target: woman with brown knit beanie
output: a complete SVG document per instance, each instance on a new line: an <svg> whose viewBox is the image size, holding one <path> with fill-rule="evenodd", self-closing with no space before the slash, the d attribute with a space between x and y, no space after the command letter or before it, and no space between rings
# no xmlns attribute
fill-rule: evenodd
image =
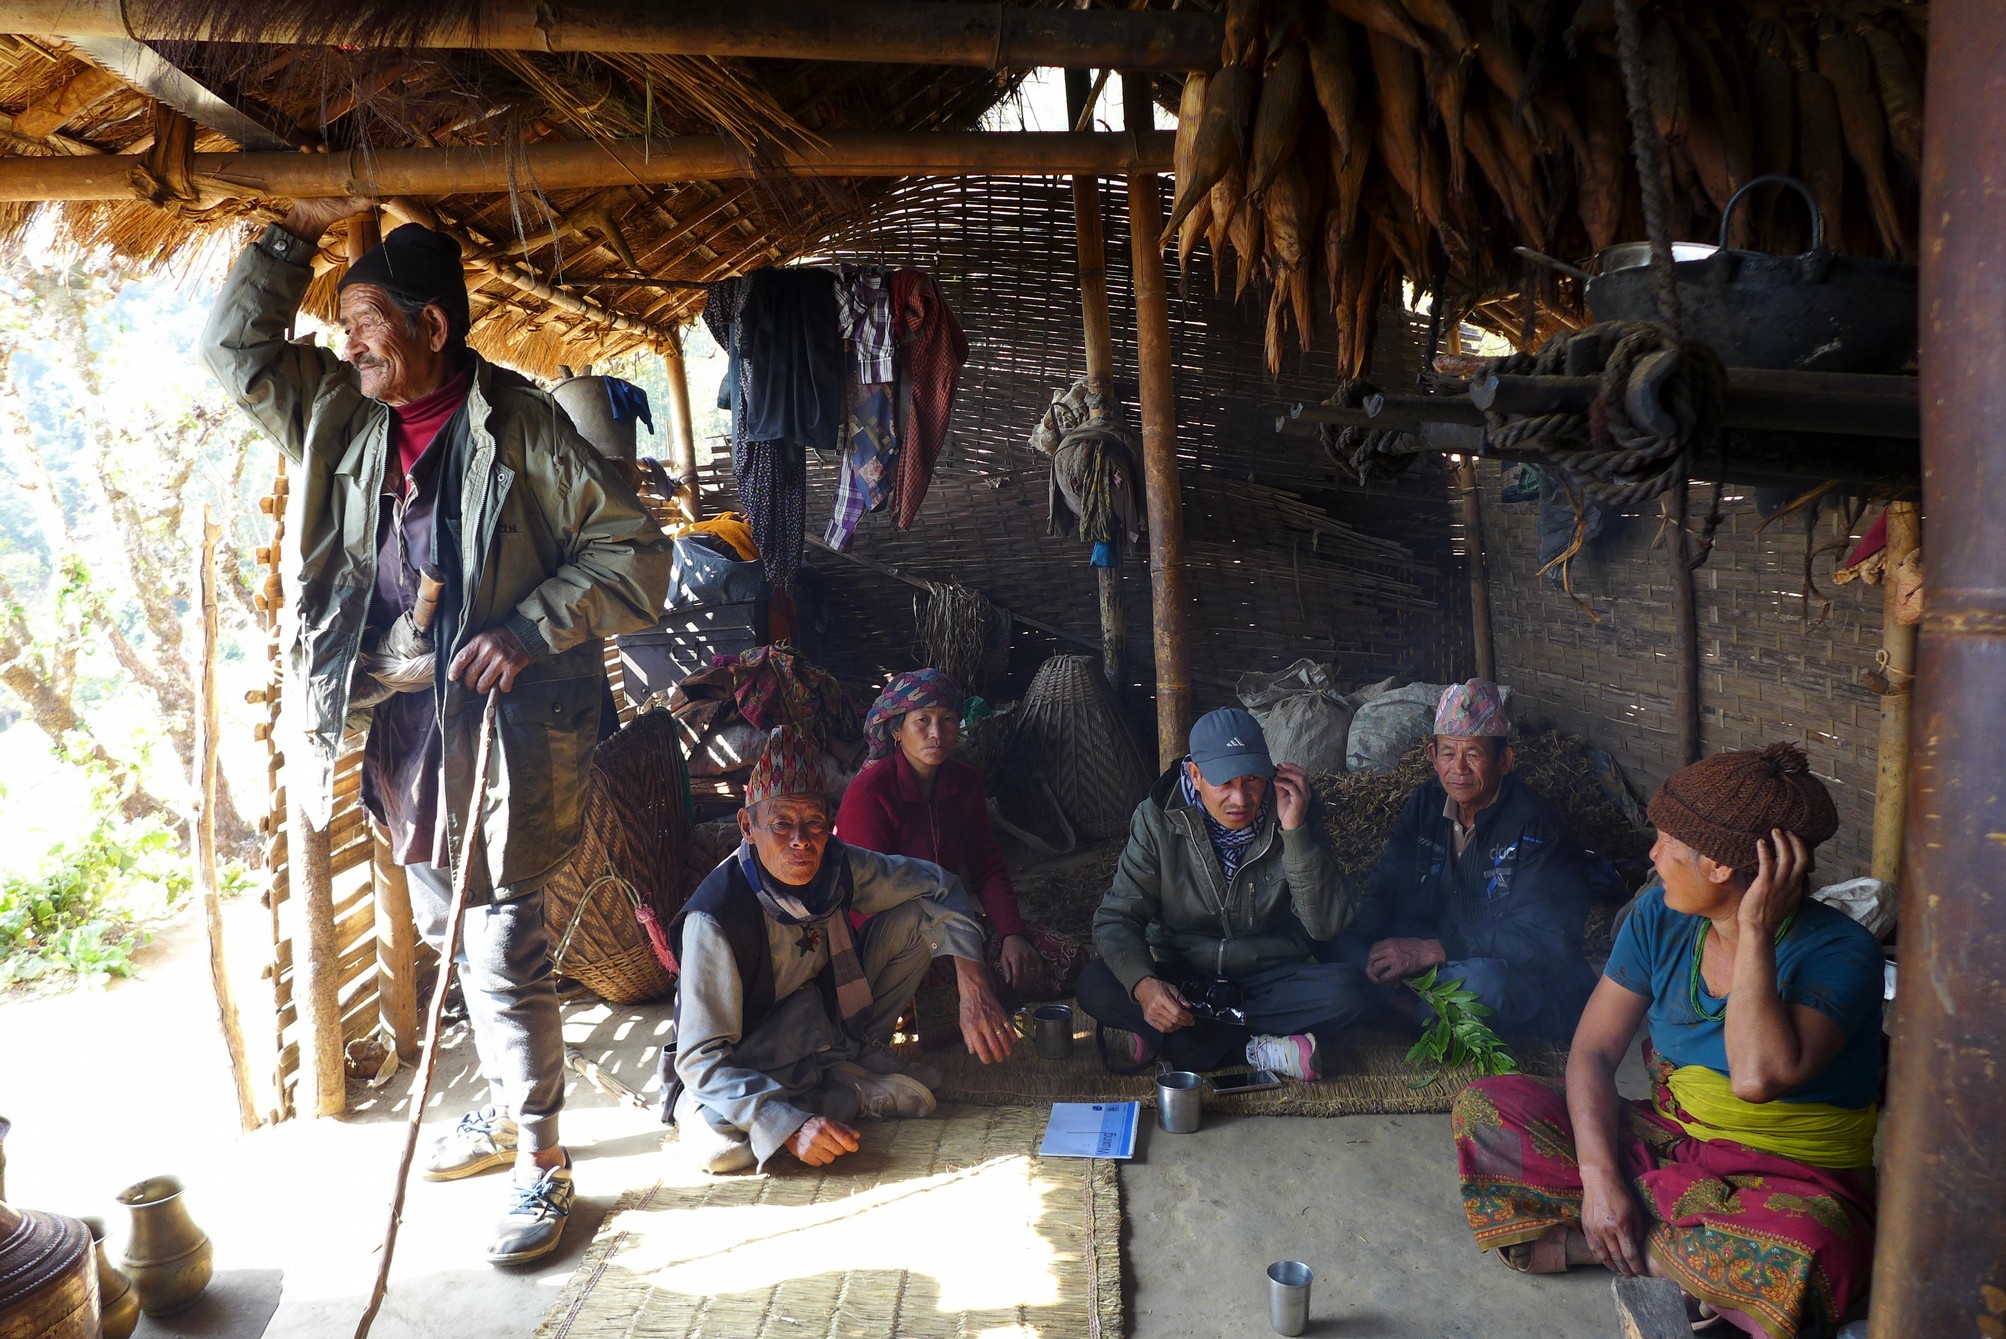
<svg viewBox="0 0 2006 1339"><path fill-rule="evenodd" d="M1699 1327L1782 1338L1829 1334L1869 1282L1874 1210L1873 1153L1880 1052L1883 959L1873 936L1837 911L1804 897L1812 850L1837 830L1833 802L1795 744L1709 757L1672 775L1650 801L1658 884L1641 894L1575 1033L1565 1087L1519 1075L1475 1083L1456 1099L1453 1117L1465 1207L1478 1243L1526 1272L1559 1272L1574 1264L1600 1263L1624 1275L1670 1276L1689 1294ZM1613 1074L1648 1018L1652 1102L1620 1099Z"/></svg>

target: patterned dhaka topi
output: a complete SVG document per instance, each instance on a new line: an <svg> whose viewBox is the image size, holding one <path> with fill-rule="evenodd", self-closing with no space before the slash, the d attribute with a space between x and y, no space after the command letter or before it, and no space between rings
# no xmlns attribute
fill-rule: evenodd
<svg viewBox="0 0 2006 1339"><path fill-rule="evenodd" d="M964 706L964 693L958 684L941 670L927 668L897 675L877 697L866 718L864 731L869 747L869 759L875 761L890 756L896 746L891 733L899 720L909 712L930 707L945 707L958 715Z"/></svg>
<svg viewBox="0 0 2006 1339"><path fill-rule="evenodd" d="M783 725L771 730L754 763L744 789L743 804L747 809L774 797L825 796L820 750L807 736L792 727Z"/></svg>
<svg viewBox="0 0 2006 1339"><path fill-rule="evenodd" d="M1496 684L1480 679L1472 679L1467 682L1451 685L1444 692L1438 705L1433 734L1457 738L1509 737L1510 727L1503 696Z"/></svg>

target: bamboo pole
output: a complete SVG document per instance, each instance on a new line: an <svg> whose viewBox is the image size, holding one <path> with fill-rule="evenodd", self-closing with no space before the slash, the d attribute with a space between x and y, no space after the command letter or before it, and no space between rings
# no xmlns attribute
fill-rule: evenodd
<svg viewBox="0 0 2006 1339"><path fill-rule="evenodd" d="M229 984L217 870L216 809L218 798L220 707L218 684L218 604L214 561L223 528L214 521L210 507L205 503L197 585L202 635L195 747L197 811L193 828L197 878L204 906L210 971L220 1027L229 1060L242 1129L248 1133L259 1125L239 1013Z"/></svg>
<svg viewBox="0 0 2006 1339"><path fill-rule="evenodd" d="M1047 9L1000 4L941 5L910 0L847 0L806 5L798 0L678 0L672 5L565 3L526 4L492 0L462 18L463 6L440 7L438 21L421 26L362 18L348 27L316 10L310 20L283 3L268 6L262 19L189 18L185 7L161 0L11 0L0 14L0 32L29 36L103 36L151 41L383 46L387 36L404 47L546 52L586 52L923 64L994 69L1073 66L1178 72L1218 67L1223 27L1221 17L1197 12Z"/></svg>
<svg viewBox="0 0 2006 1339"><path fill-rule="evenodd" d="M334 926L332 852L329 829L315 825L298 799L313 783L309 780L304 787L287 785L292 795L290 867L296 912L293 919L294 959L294 995L300 1026L300 1075L308 1087L307 1100L299 1104L317 1117L342 1114L346 1104L340 989L339 948ZM303 737L294 744L305 755L312 751Z"/></svg>
<svg viewBox="0 0 2006 1339"><path fill-rule="evenodd" d="M1157 241L1163 225L1157 178L1152 170L1130 171L1127 182L1135 297L1146 504L1150 549L1159 761L1165 768L1185 753L1191 717L1186 598L1184 585L1182 509L1176 457L1174 388L1172 382L1167 283L1162 250ZM1138 139L1152 132L1153 105L1147 76L1123 74L1125 124Z"/></svg>
<svg viewBox="0 0 2006 1339"><path fill-rule="evenodd" d="M697 475L696 450L687 369L680 337L675 337L662 346L669 400L667 428L669 437L671 472L678 482L678 495L690 520L694 521L702 518L702 502Z"/></svg>
<svg viewBox="0 0 2006 1339"><path fill-rule="evenodd" d="M454 876L438 975L429 1007L418 1079L408 1097L408 1120L378 1268L369 1299L352 1339L366 1339L386 1295L411 1170L435 1070L442 1017L454 972L471 882L471 872L482 814L489 789L489 773L499 694L493 690L487 696L477 742L474 774L476 779Z"/></svg>
<svg viewBox="0 0 2006 1339"><path fill-rule="evenodd" d="M1088 391L1104 400L1112 394L1113 358L1110 311L1107 290L1105 243L1098 177L1078 173L1072 180ZM1098 608L1102 634L1103 671L1118 694L1123 686L1126 633L1121 597L1121 572L1118 566L1096 568ZM1092 96L1087 89L1087 71L1069 68L1066 73L1069 118L1076 126L1091 108ZM1104 410L1094 410L1096 417L1104 417Z"/></svg>
<svg viewBox="0 0 2006 1339"><path fill-rule="evenodd" d="M367 150L330 154L261 152L192 154L194 191L204 204L241 199L290 199L406 195L503 194L531 180L544 192L717 180L793 177L1053 176L1079 172L1114 174L1163 171L1171 165L1172 134L1145 130L1138 135L1056 132L844 132L828 134L819 147L770 147L757 162L723 140L697 136L669 140L553 141L524 145ZM6 157L0 160L0 202L104 200L130 202L148 198L135 183L134 172L147 167L145 156L120 154L94 157Z"/></svg>
<svg viewBox="0 0 2006 1339"><path fill-rule="evenodd" d="M417 974L417 937L406 872L396 863L386 832L372 820L372 868L379 1016L390 1035L401 1063L416 1061L419 1048Z"/></svg>
<svg viewBox="0 0 2006 1339"><path fill-rule="evenodd" d="M1911 691L1915 674L1917 627L1898 618L1899 593L1896 573L1898 565L1918 548L1919 518L1915 502L1897 501L1888 505L1883 573L1883 652L1886 660L1879 670L1887 685L1882 692L1871 867L1872 876L1899 885L1903 863L1909 769Z"/></svg>
<svg viewBox="0 0 2006 1339"><path fill-rule="evenodd" d="M1477 677L1495 683L1497 676L1479 496L1474 458L1465 454L1461 459L1456 472L1469 566L1472 644Z"/></svg>

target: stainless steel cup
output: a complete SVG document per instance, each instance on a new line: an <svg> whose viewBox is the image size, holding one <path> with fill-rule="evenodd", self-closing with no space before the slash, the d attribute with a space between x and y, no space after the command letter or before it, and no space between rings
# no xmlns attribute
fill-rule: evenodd
<svg viewBox="0 0 2006 1339"><path fill-rule="evenodd" d="M1301 1261L1284 1260L1272 1264L1268 1270L1271 1327L1280 1335L1298 1336L1304 1333L1308 1322L1311 1286L1313 1271Z"/></svg>
<svg viewBox="0 0 2006 1339"><path fill-rule="evenodd" d="M1037 1007L1032 1013L1036 1052L1041 1060L1060 1061L1071 1058L1074 1044L1074 1011L1070 1005L1058 1004Z"/></svg>
<svg viewBox="0 0 2006 1339"><path fill-rule="evenodd" d="M1171 1071L1159 1075L1157 1079L1158 1097L1158 1123L1163 1130L1170 1133L1192 1133L1201 1128L1203 1076L1189 1071Z"/></svg>

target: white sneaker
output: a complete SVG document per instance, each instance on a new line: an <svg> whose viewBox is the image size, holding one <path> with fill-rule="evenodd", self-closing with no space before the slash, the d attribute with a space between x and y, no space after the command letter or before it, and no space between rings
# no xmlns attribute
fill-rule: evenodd
<svg viewBox="0 0 2006 1339"><path fill-rule="evenodd" d="M512 1119L495 1115L489 1108L467 1113L453 1130L436 1138L428 1151L423 1172L425 1179L434 1181L458 1179L494 1168L513 1165L517 1156L518 1130Z"/></svg>
<svg viewBox="0 0 2006 1339"><path fill-rule="evenodd" d="M931 1090L908 1074L874 1074L856 1063L843 1062L828 1072L828 1081L842 1083L856 1092L860 1119L877 1120L922 1118L936 1111L937 1103Z"/></svg>
<svg viewBox="0 0 2006 1339"><path fill-rule="evenodd" d="M1244 1050L1247 1063L1258 1069L1266 1069L1285 1077L1301 1081L1314 1081L1319 1077L1315 1064L1316 1039L1309 1034L1257 1035L1250 1039Z"/></svg>

